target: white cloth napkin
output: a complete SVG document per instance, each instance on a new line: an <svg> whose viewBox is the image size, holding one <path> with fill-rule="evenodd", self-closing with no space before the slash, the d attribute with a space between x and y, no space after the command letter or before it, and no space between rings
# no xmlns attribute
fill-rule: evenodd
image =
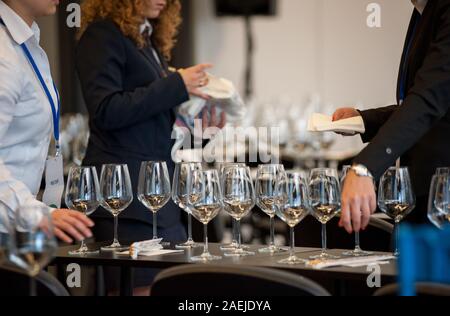
<svg viewBox="0 0 450 316"><path fill-rule="evenodd" d="M161 246L162 239L158 239L154 240L151 240L133 243L128 251L120 252L119 255L124 255L129 256L133 259L137 259L139 257L147 257L161 255L176 253L183 252L183 250L164 250L162 244Z"/></svg>
<svg viewBox="0 0 450 316"><path fill-rule="evenodd" d="M314 113L310 118L308 124L308 132L334 132L348 134L365 133L365 127L363 119L360 116L341 120L333 122L332 117L322 114Z"/></svg>
<svg viewBox="0 0 450 316"><path fill-rule="evenodd" d="M392 260L397 258L391 255L374 255L372 256L337 259L321 259L313 260L309 261L306 265L311 268L320 270L326 268L344 266L355 267L368 266L372 264L385 264L385 262Z"/></svg>
<svg viewBox="0 0 450 316"><path fill-rule="evenodd" d="M181 105L178 111L178 120L174 127L176 142L172 150L172 157L178 157L177 151L181 149L186 138L190 136L186 134L186 127L193 131L195 118L196 120L204 109L210 109L214 106L216 107L218 120L222 112L226 112L227 125L240 125L244 118L246 113L246 107L238 91L231 81L208 74L209 84L199 90L203 93L211 97L211 99L207 101L199 97L191 96L191 99Z"/></svg>

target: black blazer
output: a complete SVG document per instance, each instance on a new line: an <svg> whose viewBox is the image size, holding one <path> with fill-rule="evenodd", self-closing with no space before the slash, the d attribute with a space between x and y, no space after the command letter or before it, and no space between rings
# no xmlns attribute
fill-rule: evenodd
<svg viewBox="0 0 450 316"><path fill-rule="evenodd" d="M376 178L380 178L387 168L394 165L397 158L401 157L401 164L409 167L415 191L418 197L424 198L428 195L431 179L437 167L450 167L450 10L450 0L429 0L421 17L418 11L414 11L409 29L403 54L399 77L398 98L400 94L400 84L402 73L406 70L406 98L401 106L396 105L388 107L361 112L366 128L366 133L362 136L364 142L371 142L354 161L367 166ZM411 38L412 43L408 55L406 51ZM417 21L417 32L412 32Z"/></svg>
<svg viewBox="0 0 450 316"><path fill-rule="evenodd" d="M134 219L151 223L153 217L138 201L136 195L140 165L142 161L167 161L171 177L173 173L174 164L171 158L171 150L174 142L171 138L174 123L176 118L175 111L176 107L190 98L181 76L177 73L169 73L166 62L159 52L162 68L158 63L150 47L139 49L131 39L123 35L119 28L111 20L97 21L88 27L79 42L76 55L76 66L90 119L90 139L83 165L92 165L100 168L103 163L126 163L129 167L135 196L133 204L121 214L121 218ZM164 228L173 226L180 222L180 210L171 202L158 213L158 226ZM112 217L104 210L100 208L93 217Z"/></svg>

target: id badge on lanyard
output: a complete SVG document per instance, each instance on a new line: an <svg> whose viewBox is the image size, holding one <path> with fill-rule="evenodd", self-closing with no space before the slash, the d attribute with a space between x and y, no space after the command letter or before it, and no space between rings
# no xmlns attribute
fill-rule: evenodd
<svg viewBox="0 0 450 316"><path fill-rule="evenodd" d="M60 148L59 137L60 108L61 106L59 94L55 84L53 82L53 86L57 99L57 104L55 104L54 100L34 59L24 42L21 46L37 77L48 99L52 112L55 146L55 157L48 157L46 161L45 172L45 181L46 185L43 197L43 203L53 208L60 208L64 187L63 159Z"/></svg>

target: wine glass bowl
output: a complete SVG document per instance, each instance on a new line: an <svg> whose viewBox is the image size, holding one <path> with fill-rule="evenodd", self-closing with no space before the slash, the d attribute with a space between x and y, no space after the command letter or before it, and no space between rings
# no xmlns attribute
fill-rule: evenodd
<svg viewBox="0 0 450 316"><path fill-rule="evenodd" d="M255 192L253 182L251 175L250 168L236 166L229 169L223 176L223 193L224 197L223 200L225 212L233 218L236 222L237 242L237 248L228 250L225 254L226 257L242 257L255 255L255 252L246 251L242 246L240 227L241 220L248 215L255 205Z"/></svg>
<svg viewBox="0 0 450 316"><path fill-rule="evenodd" d="M73 167L70 169L66 187L65 200L67 207L82 213L88 216L94 213L100 205L100 188L97 173L95 167ZM98 251L90 251L84 240L82 240L80 248L69 252L70 255L85 255L98 253Z"/></svg>
<svg viewBox="0 0 450 316"><path fill-rule="evenodd" d="M100 202L101 206L111 213L114 218L114 239L112 245L100 248L104 251L120 251L126 249L119 243L118 236L118 216L133 202L133 195L131 181L128 166L123 164L108 164L102 166L100 181L100 195L101 197Z"/></svg>
<svg viewBox="0 0 450 316"><path fill-rule="evenodd" d="M190 258L194 262L206 262L223 259L219 256L210 255L208 247L208 233L207 229L208 225L219 213L223 207L223 199L220 181L217 170L204 171L196 170L188 175L188 203L191 210L192 214L199 222L203 224L204 230L204 250L202 255Z"/></svg>
<svg viewBox="0 0 450 316"><path fill-rule="evenodd" d="M328 222L340 213L341 209L341 200L340 183L337 171L334 169L321 168L312 170L309 183L309 191L312 214L322 225L322 251L320 255L311 257L311 259L328 259L339 258L334 256L327 253L327 245L326 226Z"/></svg>
<svg viewBox="0 0 450 316"><path fill-rule="evenodd" d="M378 205L381 211L395 221L395 248L394 255L399 256L398 247L398 224L409 214L410 214L415 207L416 203L416 198L413 190L408 168L402 168L392 167L385 172L380 181L378 195Z"/></svg>

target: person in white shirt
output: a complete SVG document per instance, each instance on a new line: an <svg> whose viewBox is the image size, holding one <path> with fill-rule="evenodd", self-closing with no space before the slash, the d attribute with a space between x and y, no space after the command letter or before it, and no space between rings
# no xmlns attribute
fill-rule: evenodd
<svg viewBox="0 0 450 316"><path fill-rule="evenodd" d="M40 31L35 21L37 17L55 14L59 0L0 0L0 210L6 212L12 217L17 209L22 206L32 206L41 207L45 205L35 198L39 190L51 139L53 130L53 115L49 100L34 70L21 45L25 44L33 58L42 76L43 80L49 88L51 97L56 105L58 99L57 92L54 88L47 55L39 45ZM95 224L85 216L76 211L49 208L53 221L56 236L65 242L70 243L76 240L81 240L92 236L90 228Z"/></svg>

